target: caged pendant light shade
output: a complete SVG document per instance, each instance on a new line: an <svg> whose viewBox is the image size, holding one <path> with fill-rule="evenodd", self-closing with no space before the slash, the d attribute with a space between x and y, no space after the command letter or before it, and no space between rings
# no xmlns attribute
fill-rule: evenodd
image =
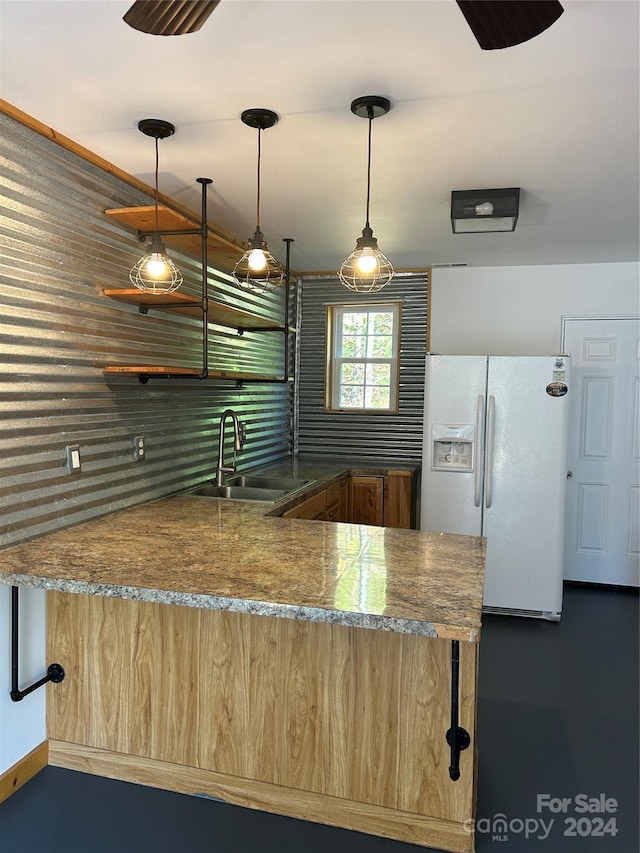
<svg viewBox="0 0 640 853"><path fill-rule="evenodd" d="M248 242L248 248L234 267L233 276L237 284L244 289L262 293L274 290L284 283L286 275L284 267L270 252L260 227L260 201L261 135L262 131L274 126L278 120L278 113L262 108L254 108L243 111L241 121L248 126L258 130L256 229Z"/></svg>
<svg viewBox="0 0 640 853"><path fill-rule="evenodd" d="M372 293L380 290L390 282L394 274L394 269L390 261L379 248L369 222L371 163L371 128L373 119L389 112L391 105L389 100L380 96L364 96L352 101L351 110L355 115L369 119L367 183L366 220L361 237L357 238L356 247L343 263L338 273L339 278L343 285L353 291L361 293Z"/></svg>
<svg viewBox="0 0 640 853"><path fill-rule="evenodd" d="M131 282L142 291L156 294L172 292L179 288L183 281L183 276L166 252L165 247L158 232L158 170L159 156L158 147L159 139L173 135L175 128L171 123L158 119L143 119L138 124L139 130L146 135L155 138L155 210L154 231L151 241L147 246L145 253L130 271L129 277Z"/></svg>

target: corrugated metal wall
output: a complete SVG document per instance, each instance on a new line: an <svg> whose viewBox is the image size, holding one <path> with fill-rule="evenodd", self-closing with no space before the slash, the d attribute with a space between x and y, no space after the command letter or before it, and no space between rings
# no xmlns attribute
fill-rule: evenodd
<svg viewBox="0 0 640 853"><path fill-rule="evenodd" d="M103 365L148 364L202 366L201 322L161 311L142 316L137 308L103 297L104 287L130 286L127 273L142 252L134 234L103 216L103 209L152 204L148 195L10 118L0 113L0 526L0 544L6 544L168 493L204 479L215 469L219 415L231 405L247 423L248 440L239 460L240 470L281 458L292 450L292 385L251 383L238 390L232 381L151 379L144 387L135 377L105 376ZM210 326L209 367L281 374L283 367L283 334L247 332L240 338L232 329ZM283 291L269 297L250 295L232 285L227 276L212 272L209 296L281 322ZM200 273L197 260L171 252L185 275L184 292L199 295ZM82 473L69 476L63 466L65 444L80 444ZM132 461L133 435L146 435L147 459L139 464Z"/></svg>
<svg viewBox="0 0 640 853"><path fill-rule="evenodd" d="M303 278L299 308L300 337L298 398L296 414L299 452L336 455L352 458L383 457L406 461L421 459L425 361L428 323L428 272L419 274L397 274L387 287L370 298L351 293L335 277ZM398 414L379 414L324 411L325 330L325 306L329 303L352 303L358 301L402 301L402 311L399 401Z"/></svg>

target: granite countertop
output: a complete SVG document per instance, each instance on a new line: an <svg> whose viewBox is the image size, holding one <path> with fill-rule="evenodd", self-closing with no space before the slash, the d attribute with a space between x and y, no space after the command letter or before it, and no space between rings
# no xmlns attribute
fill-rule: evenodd
<svg viewBox="0 0 640 853"><path fill-rule="evenodd" d="M484 576L485 540L481 538L351 524L272 517L290 504L287 498L275 505L224 500L183 494L149 502L0 550L0 583L322 622L475 642L479 639ZM345 472L374 474L394 470L411 470L411 466L376 462L371 464L302 459L261 468L261 472L289 474L315 480L303 494L306 498Z"/></svg>

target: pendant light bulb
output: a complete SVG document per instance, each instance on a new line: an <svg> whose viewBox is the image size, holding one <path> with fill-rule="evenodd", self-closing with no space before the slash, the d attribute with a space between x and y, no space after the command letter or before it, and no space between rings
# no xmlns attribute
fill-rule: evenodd
<svg viewBox="0 0 640 853"><path fill-rule="evenodd" d="M153 237L144 254L131 270L129 276L131 282L142 291L159 294L164 293L170 293L178 289L183 282L183 277L180 271L167 254L164 244L160 238L158 226L158 169L159 159L158 144L159 140L174 134L176 128L171 123L157 119L143 119L138 124L139 131L155 139L155 206L154 229Z"/></svg>
<svg viewBox="0 0 640 853"><path fill-rule="evenodd" d="M265 269L267 265L267 260L264 252L261 248L257 248L250 251L247 261L249 268L254 271L261 271Z"/></svg>
<svg viewBox="0 0 640 853"><path fill-rule="evenodd" d="M385 114L391 109L389 100L380 96L365 96L352 101L351 110L355 115L369 119L367 181L366 223L361 236L357 240L355 249L343 263L338 273L339 278L343 285L356 292L367 293L378 291L391 281L394 271L392 264L379 248L369 222L371 159L371 125L374 118Z"/></svg>
<svg viewBox="0 0 640 853"><path fill-rule="evenodd" d="M358 268L362 274L372 274L378 267L378 263L377 259L370 249L366 249L362 251L357 263Z"/></svg>
<svg viewBox="0 0 640 853"><path fill-rule="evenodd" d="M150 278L157 280L161 279L165 274L166 276L167 266L163 256L154 252L149 257L145 265L146 271Z"/></svg>
<svg viewBox="0 0 640 853"><path fill-rule="evenodd" d="M243 111L241 121L248 126L258 130L256 230L248 242L248 248L236 264L233 271L233 277L236 283L244 289L262 293L274 290L285 282L286 276L284 267L271 255L260 228L260 204L261 132L275 125L279 119L277 113L263 108L254 108Z"/></svg>
<svg viewBox="0 0 640 853"><path fill-rule="evenodd" d="M372 293L380 290L392 279L394 272L392 264L380 249L370 227L366 225L362 232L362 236L357 239L356 247L343 263L338 274L341 283L351 290L361 293Z"/></svg>
<svg viewBox="0 0 640 853"><path fill-rule="evenodd" d="M166 252L164 245L156 234L144 254L130 272L130 281L142 291L153 293L170 293L179 288L183 281L183 276Z"/></svg>

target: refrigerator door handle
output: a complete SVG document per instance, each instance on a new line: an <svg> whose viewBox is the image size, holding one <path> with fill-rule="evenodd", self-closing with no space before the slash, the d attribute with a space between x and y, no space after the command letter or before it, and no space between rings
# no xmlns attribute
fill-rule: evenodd
<svg viewBox="0 0 640 853"><path fill-rule="evenodd" d="M486 438L485 465L485 507L490 509L492 502L492 480L493 458L493 447L495 412L495 399L491 394L488 398L487 413Z"/></svg>
<svg viewBox="0 0 640 853"><path fill-rule="evenodd" d="M485 404L484 395L479 395L477 400L476 419L476 452L474 482L474 505L480 508L482 496L482 454L481 449L484 445L484 440Z"/></svg>

